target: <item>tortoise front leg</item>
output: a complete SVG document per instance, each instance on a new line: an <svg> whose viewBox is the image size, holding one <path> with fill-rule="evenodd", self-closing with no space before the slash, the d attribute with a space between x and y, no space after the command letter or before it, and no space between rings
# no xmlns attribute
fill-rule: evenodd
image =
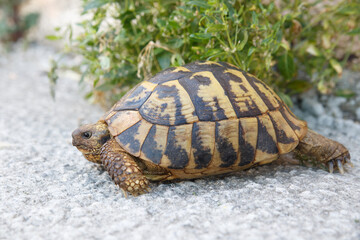
<svg viewBox="0 0 360 240"><path fill-rule="evenodd" d="M326 167L332 173L335 166L343 175L344 171L343 165L347 163L352 166L350 159L350 155L348 149L340 143L325 137L309 129L305 137L300 141L298 146L294 151L296 156L300 161L313 163L315 165L322 165Z"/></svg>
<svg viewBox="0 0 360 240"><path fill-rule="evenodd" d="M135 196L145 193L150 191L148 179L144 175L132 156L122 150L118 144L113 138L104 144L101 150L101 157L102 163L110 175L113 180L123 191L126 197L127 196L127 192Z"/></svg>

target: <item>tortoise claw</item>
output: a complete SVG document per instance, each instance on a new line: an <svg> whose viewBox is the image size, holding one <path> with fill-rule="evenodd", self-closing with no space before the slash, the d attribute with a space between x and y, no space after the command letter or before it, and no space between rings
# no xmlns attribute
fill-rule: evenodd
<svg viewBox="0 0 360 240"><path fill-rule="evenodd" d="M337 162L337 166L339 170L340 173L343 174L345 173L342 163L340 159L338 159Z"/></svg>
<svg viewBox="0 0 360 240"><path fill-rule="evenodd" d="M354 166L350 159L350 155L351 154L347 153L335 159L333 159L328 162L327 163L327 167L329 172L332 173L334 172L334 167L335 167L339 170L340 174L344 174L345 172L344 166L348 164L349 165L352 167Z"/></svg>
<svg viewBox="0 0 360 240"><path fill-rule="evenodd" d="M346 158L346 163L348 164L352 167L354 167L353 163L351 161L349 157L347 160Z"/></svg>
<svg viewBox="0 0 360 240"><path fill-rule="evenodd" d="M138 196L143 194L148 193L152 190L151 189L150 187L145 187L147 188L140 189L136 191L132 192L129 193L134 196Z"/></svg>
<svg viewBox="0 0 360 240"><path fill-rule="evenodd" d="M125 198L127 198L128 197L127 192L123 189L121 187L121 189L123 193Z"/></svg>
<svg viewBox="0 0 360 240"><path fill-rule="evenodd" d="M334 165L332 161L329 161L328 164L328 169L330 173L333 173L334 167Z"/></svg>

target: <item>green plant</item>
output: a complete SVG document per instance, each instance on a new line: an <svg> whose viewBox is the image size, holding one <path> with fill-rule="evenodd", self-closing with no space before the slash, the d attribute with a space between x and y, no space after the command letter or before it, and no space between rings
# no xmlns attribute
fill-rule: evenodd
<svg viewBox="0 0 360 240"><path fill-rule="evenodd" d="M82 74L82 81L87 77L92 81L93 89L86 97L90 97L105 92L111 102L118 100L126 91L144 78L170 66L177 66L196 60L209 60L230 62L270 83L287 103L291 104L290 95L302 92L314 86L323 92L328 92L332 84L331 78L341 72L349 51L344 55L342 63L334 57L339 36L348 34L352 42L360 33L355 24L360 21L359 1L355 0L342 0L335 6L323 6L323 10L315 16L309 12L320 2L309 4L296 0L265 4L258 0L239 1L233 0L157 0L153 1L141 0L84 0L84 14L90 14L91 18L80 23L83 33L73 38L71 28L64 32L58 29L59 36L48 36L49 39L56 39L68 35L70 42L67 50L83 56L82 64L74 67ZM297 74L303 72L307 74Z"/></svg>
<svg viewBox="0 0 360 240"><path fill-rule="evenodd" d="M39 15L38 13L30 13L24 16L20 16L20 9L21 5L25 0L0 0L0 41L5 42L15 42L26 35L27 31L34 26L35 26L38 21Z"/></svg>

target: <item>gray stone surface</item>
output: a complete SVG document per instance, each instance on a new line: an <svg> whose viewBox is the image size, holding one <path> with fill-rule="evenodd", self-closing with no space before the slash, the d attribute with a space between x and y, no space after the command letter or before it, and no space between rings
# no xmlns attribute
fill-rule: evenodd
<svg viewBox="0 0 360 240"><path fill-rule="evenodd" d="M55 102L50 98L48 82L45 72L48 68L48 59L55 54L52 50L33 46L27 52L17 51L0 58L0 239L222 239L360 239L360 125L350 120L335 119L330 116L319 118L295 110L301 117L309 121L310 127L325 135L344 143L350 150L355 168L348 168L346 175L330 174L320 169L291 165L271 164L228 176L161 184L152 184L152 192L143 196L125 198L102 168L86 161L71 144L71 132L83 121L94 122L104 113L99 107L90 105L84 101L79 93L77 81L61 77L57 90L57 98Z"/></svg>
<svg viewBox="0 0 360 240"><path fill-rule="evenodd" d="M311 98L304 98L302 102L302 109L306 110L308 112L316 117L323 115L325 112L325 110L321 103L317 102L315 99Z"/></svg>
<svg viewBox="0 0 360 240"><path fill-rule="evenodd" d="M357 108L355 112L356 114L357 119L360 120L360 107L358 108Z"/></svg>

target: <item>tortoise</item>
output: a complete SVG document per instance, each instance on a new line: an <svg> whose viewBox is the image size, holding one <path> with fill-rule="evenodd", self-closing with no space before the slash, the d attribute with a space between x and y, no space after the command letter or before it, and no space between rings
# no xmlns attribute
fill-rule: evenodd
<svg viewBox="0 0 360 240"><path fill-rule="evenodd" d="M96 123L81 126L72 133L73 143L83 154L87 160L104 166L114 181L123 191L126 197L127 192L135 196L149 191L149 181L159 181L179 179L192 179L237 171L269 163L290 152L298 159L302 160L306 159L325 167L332 173L335 169L344 174L343 164L351 164L349 151L341 144L325 137L307 128L307 123L297 118L275 92L261 80L229 63L222 62L200 61L177 67L169 68L138 84L125 95Z"/></svg>

